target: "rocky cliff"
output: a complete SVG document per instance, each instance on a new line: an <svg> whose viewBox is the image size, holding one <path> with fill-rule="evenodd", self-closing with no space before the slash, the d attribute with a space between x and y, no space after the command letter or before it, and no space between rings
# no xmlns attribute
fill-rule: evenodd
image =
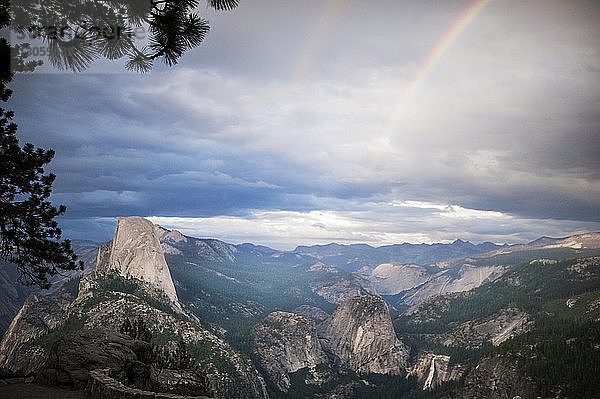
<svg viewBox="0 0 600 399"><path fill-rule="evenodd" d="M537 397L535 385L526 378L518 371L516 366L507 362L500 357L494 357L481 359L476 366L465 376L463 387L451 397L470 398L480 398L497 399L512 398L533 399Z"/></svg>
<svg viewBox="0 0 600 399"><path fill-rule="evenodd" d="M431 275L429 271L423 266L411 264L401 264L385 263L377 266L371 273L368 278L373 284L379 295L395 295L403 291L417 287L430 279Z"/></svg>
<svg viewBox="0 0 600 399"><path fill-rule="evenodd" d="M462 366L457 364L452 364L450 361L450 356L442 355L438 355L431 353L423 353L418 358L413 366L409 369L409 375L414 375L418 378L419 383L423 390L431 390L436 388L442 383L457 379L462 375L464 371Z"/></svg>
<svg viewBox="0 0 600 399"><path fill-rule="evenodd" d="M63 289L51 298L32 295L13 321L1 345L0 366L11 372L35 373L42 369L40 376L48 381L61 381L72 383L85 381L90 371L88 360L71 368L69 357L81 360L84 353L91 353L90 345L98 353L93 359L93 368L104 369L113 367L104 353L114 346L114 340L103 333L96 336L97 345L85 338L86 331L102 328L118 332L126 321L139 319L146 325L155 345L161 350L174 350L183 341L206 382L210 396L217 398L268 398L264 381L250 361L200 325L197 318L187 315L179 305L171 277L152 224L142 218L120 218L113 242L100 248L97 259L96 272L82 277L74 301ZM78 339L67 341L63 339L68 332ZM46 366L42 367L47 358Z"/></svg>
<svg viewBox="0 0 600 399"><path fill-rule="evenodd" d="M310 266L308 272L314 276L310 285L313 292L331 303L340 304L348 299L358 295L366 295L375 293L375 289L369 281L359 276L325 264L318 262Z"/></svg>
<svg viewBox="0 0 600 399"><path fill-rule="evenodd" d="M345 395L340 396L334 393L349 381L339 377L345 375L354 375L381 374L397 376L405 374L409 355L408 348L396 337L387 306L381 298L367 295L354 297L345 301L329 316L317 325L314 319L302 315L284 312L273 312L254 327L252 338L253 355L269 380L280 391L285 392L298 390L323 393L328 391L334 397L353 397ZM361 383L351 380L351 385Z"/></svg>
<svg viewBox="0 0 600 399"><path fill-rule="evenodd" d="M37 294L31 294L27 299L11 323L0 344L0 368L26 374L36 369L44 359L45 351L38 347L28 347L28 343L47 333L64 319L64 311L56 301Z"/></svg>
<svg viewBox="0 0 600 399"><path fill-rule="evenodd" d="M89 372L98 369L110 369L113 376L120 380L126 380L140 388L146 388L150 374L150 366L153 356L153 349L151 344L108 329L96 328L78 331L67 335L61 338L53 345L45 362L37 376L37 381L43 384L70 386L78 388L85 388L89 378Z"/></svg>
<svg viewBox="0 0 600 399"><path fill-rule="evenodd" d="M411 289L402 294L403 304L410 305L415 305L429 298L437 295L458 292L464 292L480 286L486 282L495 280L503 274L508 268L504 266L479 266L466 263L456 269L447 269L430 276L428 280L422 284ZM401 276L396 276L396 278L401 278Z"/></svg>
<svg viewBox="0 0 600 399"><path fill-rule="evenodd" d="M394 330L387 305L382 298L371 296L358 296L350 299L341 304L328 318L317 327L320 342L325 351L336 366L349 369L361 374L365 373L388 374L401 374L406 368L409 355L409 350L397 337Z"/></svg>
<svg viewBox="0 0 600 399"><path fill-rule="evenodd" d="M293 313L305 316L313 319L318 322L326 319L330 315L320 308L308 305L301 305L293 310L292 314Z"/></svg>
<svg viewBox="0 0 600 399"><path fill-rule="evenodd" d="M0 261L0 335L4 334L13 319L29 295L34 291L33 287L28 287L24 286L18 282L19 273L15 265L4 261Z"/></svg>
<svg viewBox="0 0 600 399"><path fill-rule="evenodd" d="M71 279L93 271L95 267L99 244L91 241L77 240L72 240L71 243L73 249L81 261L83 261L85 266L83 270L64 270L60 273L53 276L49 276L49 281L52 285L50 289L46 290L42 290L36 286L23 286L19 280L20 273L15 264L0 259L0 336L3 336L13 319L21 308L30 294L34 293L50 297L54 295L62 286L66 282Z"/></svg>
<svg viewBox="0 0 600 399"><path fill-rule="evenodd" d="M96 271L103 272L114 270L124 277L129 278L135 278L148 283L155 288L165 293L173 303L178 303L177 296L170 272L164 257L163 251L154 226L150 221L140 217L119 217L117 223L113 240L109 249L105 247L100 249Z"/></svg>
<svg viewBox="0 0 600 399"><path fill-rule="evenodd" d="M276 387L286 393L290 387L289 374L304 368L315 370L316 366L329 363L328 359L318 340L315 322L313 319L297 314L285 312L272 312L253 329L253 352L259 364ZM313 375L313 383L318 384L320 379L319 375Z"/></svg>
<svg viewBox="0 0 600 399"><path fill-rule="evenodd" d="M514 336L525 332L531 328L533 324L530 316L525 312L514 307L508 307L497 312L487 317L468 321L460 324L448 332L439 336L438 342L445 346L459 346L465 348L481 348L485 343L490 342L495 346L497 346L508 339Z"/></svg>

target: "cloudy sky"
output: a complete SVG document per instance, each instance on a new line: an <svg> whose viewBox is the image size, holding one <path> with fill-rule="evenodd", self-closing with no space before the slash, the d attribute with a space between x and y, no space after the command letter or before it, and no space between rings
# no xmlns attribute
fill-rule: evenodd
<svg viewBox="0 0 600 399"><path fill-rule="evenodd" d="M252 242L289 250L299 244L364 242L374 245L405 242L445 242L460 238L473 241L524 242L543 235L560 236L600 229L600 5L599 1L504 0L466 1L244 0L237 10L226 12L200 10L213 27L204 44L186 54L174 68L158 66L146 76L125 72L121 63L98 62L81 75L44 69L14 78L10 107L15 110L20 139L57 151L49 169L57 175L52 199L69 207L61 221L66 237L110 240L116 216L139 215L193 236L218 238L231 242Z"/></svg>

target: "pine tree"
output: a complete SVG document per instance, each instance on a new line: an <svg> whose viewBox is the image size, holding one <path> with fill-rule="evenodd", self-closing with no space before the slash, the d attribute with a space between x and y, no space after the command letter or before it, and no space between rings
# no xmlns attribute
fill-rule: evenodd
<svg viewBox="0 0 600 399"><path fill-rule="evenodd" d="M47 49L50 63L57 68L78 71L85 70L95 59L102 58L113 60L125 57L129 59L127 69L145 73L151 69L154 60L161 58L169 66L176 64L178 59L188 50L197 46L203 41L210 28L208 21L199 16L196 10L200 5L200 0L156 0L136 1L110 0L74 3L69 0L55 0L50 7L45 7L36 2L12 2L9 7L0 7L0 17L9 21L8 26L22 36L36 37L42 39ZM239 5L239 0L208 0L208 6L217 10L231 10ZM139 43L144 43L144 39L148 39L149 45L141 48Z"/></svg>
<svg viewBox="0 0 600 399"><path fill-rule="evenodd" d="M126 318L120 327L119 331L121 334L125 334L129 335L130 332L132 328L131 322L130 322L129 318Z"/></svg>
<svg viewBox="0 0 600 399"><path fill-rule="evenodd" d="M129 318L126 318L121 325L119 329L120 333L128 335L132 338L143 341L147 342L151 342L152 338L152 334L150 330L140 315L132 323Z"/></svg>
<svg viewBox="0 0 600 399"><path fill-rule="evenodd" d="M44 166L52 160L55 151L36 148L28 142L22 148L16 136L17 126L12 120L15 113L0 107L0 257L16 265L21 274L21 282L27 285L37 285L43 288L49 288L48 276L56 275L61 270L71 270L84 267L82 262L76 263L77 257L72 249L69 240L60 241L62 233L55 219L67 210L62 204L56 209L49 200L55 175L44 173ZM10 63L10 48L5 39L0 39L0 55L2 66L0 73L0 99L5 103L12 93L6 86L13 76L8 67ZM21 63L23 69L36 66Z"/></svg>

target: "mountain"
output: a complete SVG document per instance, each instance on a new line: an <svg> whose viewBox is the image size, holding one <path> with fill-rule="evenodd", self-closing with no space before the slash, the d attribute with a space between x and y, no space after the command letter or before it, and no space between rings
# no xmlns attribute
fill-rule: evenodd
<svg viewBox="0 0 600 399"><path fill-rule="evenodd" d="M272 397L296 397L309 398L330 395L334 397L354 397L356 388L369 387L368 379L374 378L405 378L410 350L396 337L387 305L382 299L374 296L357 296L348 299L338 306L329 317L319 322L302 315L286 312L273 312L263 319L253 328L252 339L252 354L271 386L270 392Z"/></svg>
<svg viewBox="0 0 600 399"><path fill-rule="evenodd" d="M296 247L294 253L312 256L329 265L359 273L373 284L374 292L385 297L394 309L402 309L407 306L412 306L432 296L445 293L467 291L489 281L493 281L514 266L537 258L562 259L600 254L600 233L587 233L561 238L543 237L529 243L508 246L485 243L476 245L459 239L450 244L400 244L377 247L361 244L346 245L334 244Z"/></svg>
<svg viewBox="0 0 600 399"><path fill-rule="evenodd" d="M600 318L597 313L600 306L600 257L585 257L564 260L540 259L530 261L514 267L496 280L469 291L435 296L413 307L393 321L401 338L416 352L426 352L450 356L451 362L470 368L454 397L514 397L598 397L600 386L596 377L600 360ZM496 389L491 385L496 380Z"/></svg>
<svg viewBox="0 0 600 399"><path fill-rule="evenodd" d="M113 242L100 248L95 271L65 284L52 298L32 294L14 319L0 344L0 367L10 372L37 374L39 380L48 383L81 386L91 379L96 381L92 388L118 398L125 394L118 389L150 389L184 391L207 394L221 398L267 398L264 381L249 359L201 326L196 317L189 313L173 294L173 285L153 224L136 217L119 219ZM112 358L103 349L121 344L124 351L145 347L144 340L152 342L155 352L151 357L136 351L127 362L116 352ZM195 375L190 386L184 379L173 381L174 375Z"/></svg>
<svg viewBox="0 0 600 399"><path fill-rule="evenodd" d="M60 302L38 294L31 294L27 299L9 326L0 344L0 368L14 372L22 372L26 374L37 371L43 362L47 353L47 348L39 348L30 344L46 334L64 322L65 314L65 309Z"/></svg>
<svg viewBox="0 0 600 399"><path fill-rule="evenodd" d="M149 221L140 217L130 217L126 218L118 217L113 242L102 247L98 254L96 272L105 273L115 270L121 277L138 279L148 283L157 290L165 293L173 304L178 304L177 294L158 238L155 233L154 225Z"/></svg>
<svg viewBox="0 0 600 399"><path fill-rule="evenodd" d="M252 339L252 348L253 354L264 374L276 390L283 392L296 389L295 387L291 387L290 374L297 372L302 369L308 369L310 374L310 380L307 384L320 385L326 379L332 378L328 357L319 342L315 321L308 317L293 313L277 311L270 314L262 320L253 328Z"/></svg>
<svg viewBox="0 0 600 399"><path fill-rule="evenodd" d="M302 305L317 307L328 313L345 300L354 296L374 293L374 289L369 281L359 276L325 264L308 255L275 250L267 247L248 244L233 245L214 239L202 239L186 236L178 232L155 227L180 301L213 332L238 348L248 351L248 343L251 327L270 313L276 311L290 312Z"/></svg>
<svg viewBox="0 0 600 399"><path fill-rule="evenodd" d="M596 248L600 247L600 233L584 233L560 238L542 237L525 245L530 246L550 248L555 248L559 247L566 248Z"/></svg>
<svg viewBox="0 0 600 399"><path fill-rule="evenodd" d="M381 298L373 296L361 296L351 298L344 302L326 319L318 325L317 330L322 347L336 366L352 370L359 374L401 374L407 367L408 349L396 336L386 303Z"/></svg>
<svg viewBox="0 0 600 399"><path fill-rule="evenodd" d="M0 260L0 335L4 333L19 310L29 295L36 290L32 287L24 286L18 282L20 274L17 269L16 265L6 262Z"/></svg>
<svg viewBox="0 0 600 399"><path fill-rule="evenodd" d="M213 239L199 239L157 226L142 218L118 218L113 241L102 245L82 241L73 246L88 258L85 271L58 278L51 292L29 292L13 286L17 275L7 268L3 276L9 305L23 301L0 343L0 367L4 373L35 375L39 383L86 387L91 395L121 397L142 394L151 398L158 389L171 395L204 395L220 398L337 398L404 397L411 398L470 397L599 397L600 387L595 381L600 361L598 345L600 341L600 233L591 233L561 238L544 237L527 244L498 247L489 252L427 264L385 262L366 269L369 279L324 262L327 258L340 260L345 250L355 256L381 250L367 245L341 246L334 244L319 248L320 258L308 247L292 253L246 243L237 246ZM451 248L471 248L472 244L460 240L442 247L447 255ZM411 249L418 253L422 248L403 244L386 248L390 252Z"/></svg>
<svg viewBox="0 0 600 399"><path fill-rule="evenodd" d="M383 295L394 295L412 289L421 285L429 280L433 274L438 273L441 269L434 267L429 267L413 264L404 264L384 263L379 265L372 271L368 277L375 287L378 294Z"/></svg>
<svg viewBox="0 0 600 399"><path fill-rule="evenodd" d="M42 290L36 286L24 286L19 281L20 273L15 265L4 261L0 261L0 336L4 334L11 322L30 294L37 293L40 295L53 295L69 280L87 273L94 269L97 255L100 244L92 241L82 240L72 240L71 244L74 251L77 255L84 263L84 270L63 271L59 274L49 277L52 287L48 290Z"/></svg>
<svg viewBox="0 0 600 399"><path fill-rule="evenodd" d="M600 255L600 233L587 233L558 239L542 238L529 243L502 247L486 253L478 254L463 258L447 260L424 266L391 264L382 265L371 272L369 279L374 285L377 292L385 296L386 300L395 308L401 309L407 306L413 306L433 296L453 292L464 292L496 279L515 266L536 259L548 259L559 260L576 257Z"/></svg>
<svg viewBox="0 0 600 399"><path fill-rule="evenodd" d="M312 256L329 265L351 272L359 272L364 275L368 275L375 268L379 265L385 263L416 264L422 265L469 256L502 248L502 246L487 242L480 244L474 244L458 239L449 244L436 243L432 244L414 244L406 243L374 247L364 244L343 245L334 243L325 245L297 246L293 253Z"/></svg>

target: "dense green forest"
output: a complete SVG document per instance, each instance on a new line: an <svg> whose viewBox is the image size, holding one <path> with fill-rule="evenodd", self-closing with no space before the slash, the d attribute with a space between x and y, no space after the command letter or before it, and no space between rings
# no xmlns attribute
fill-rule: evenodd
<svg viewBox="0 0 600 399"><path fill-rule="evenodd" d="M189 262L190 257L177 256L166 256L172 276L178 282L177 295L182 302L190 304L189 308L206 326L212 326L216 333L223 329L223 338L232 345L243 352L249 352L248 343L249 332L253 325L271 312L279 310L290 311L301 305L306 304L318 307L328 312L332 311L336 306L311 291L311 284L316 280L326 278L318 272L307 273L310 264L289 265L278 263L263 263L247 264L220 262L207 262L197 257L192 259L195 263Z"/></svg>
<svg viewBox="0 0 600 399"><path fill-rule="evenodd" d="M528 332L507 340L498 347L489 348L489 354L493 355L498 354L516 363L521 370L535 382L539 390L538 394L544 397L593 398L600 395L600 324L599 320L591 321L582 321L558 320L549 318L546 322L537 323L535 328Z"/></svg>
<svg viewBox="0 0 600 399"><path fill-rule="evenodd" d="M451 383L443 384L432 391L424 391L418 383L416 376L403 374L395 376L376 374L359 375L347 370L330 375L330 378L321 385L307 384L306 380L310 379L309 371L305 368L290 374L290 380L291 386L288 392L283 393L272 387L269 391L273 399L301 399L313 397L319 397L320 393L333 391L339 393L343 392L357 399L369 399L373 398L390 399L400 398L407 399L432 399L441 398L446 394L450 393L455 384ZM321 368L320 372L328 372L322 364Z"/></svg>
<svg viewBox="0 0 600 399"><path fill-rule="evenodd" d="M450 355L453 362L475 362L482 356L500 355L517 364L520 371L534 381L542 397L597 397L600 393L600 381L597 377L600 370L600 257L571 259L559 261L535 261L525 263L508 272L499 279L468 292L445 295L430 300L422 304L416 314L399 316L394 322L396 330L405 343L411 346L414 355L423 350ZM492 318L506 308L518 309L529 314L532 323L527 332L515 336L495 347L488 343L472 349L442 345L436 338L443 334L447 334L462 323Z"/></svg>

